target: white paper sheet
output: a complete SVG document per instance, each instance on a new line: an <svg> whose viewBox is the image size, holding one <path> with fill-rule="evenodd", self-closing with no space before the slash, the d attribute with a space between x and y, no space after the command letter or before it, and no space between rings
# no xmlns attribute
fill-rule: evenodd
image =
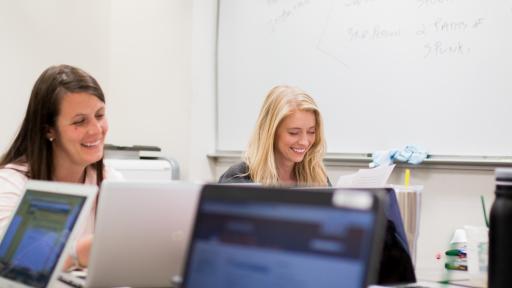
<svg viewBox="0 0 512 288"><path fill-rule="evenodd" d="M359 169L359 171L353 174L348 175L344 175L339 178L336 185L338 187L382 187L386 185L389 178L395 166L396 165L387 165L385 166L379 166L375 168L367 169Z"/></svg>

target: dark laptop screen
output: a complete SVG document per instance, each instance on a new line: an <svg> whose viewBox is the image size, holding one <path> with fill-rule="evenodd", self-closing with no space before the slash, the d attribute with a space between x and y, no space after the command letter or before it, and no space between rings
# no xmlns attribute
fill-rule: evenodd
<svg viewBox="0 0 512 288"><path fill-rule="evenodd" d="M241 202L210 200L205 200L200 203L194 234L189 253L189 259L185 284L186 288L207 287L214 288L247 287L325 287L365 287L366 272L375 222L372 210L341 209L328 205L308 205L303 203L263 202Z"/></svg>
<svg viewBox="0 0 512 288"><path fill-rule="evenodd" d="M85 203L86 197L34 191L27 190L4 236L0 245L0 276L33 287L46 287L72 229L76 222L82 208Z"/></svg>

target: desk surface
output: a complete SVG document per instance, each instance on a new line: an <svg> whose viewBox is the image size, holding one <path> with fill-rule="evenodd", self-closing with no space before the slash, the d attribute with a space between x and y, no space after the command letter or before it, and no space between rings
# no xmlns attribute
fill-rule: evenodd
<svg viewBox="0 0 512 288"><path fill-rule="evenodd" d="M458 288L465 287L467 286L462 286L450 284L443 284L435 282L427 281L420 281L420 282L408 284L392 286L386 286L372 285L367 288L405 288L409 287L414 288L420 287L437 288Z"/></svg>
<svg viewBox="0 0 512 288"><path fill-rule="evenodd" d="M473 279L468 272L462 271L447 271L443 269L436 269L417 269L416 273L418 281L437 282L441 282L453 284L448 286L438 286L441 287L467 287L482 288L486 287L486 279Z"/></svg>

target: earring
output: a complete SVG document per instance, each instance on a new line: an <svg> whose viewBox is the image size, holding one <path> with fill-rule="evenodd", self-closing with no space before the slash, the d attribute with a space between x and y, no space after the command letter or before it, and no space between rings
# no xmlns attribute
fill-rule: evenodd
<svg viewBox="0 0 512 288"><path fill-rule="evenodd" d="M48 138L50 142L53 142L54 138L52 137L50 137Z"/></svg>

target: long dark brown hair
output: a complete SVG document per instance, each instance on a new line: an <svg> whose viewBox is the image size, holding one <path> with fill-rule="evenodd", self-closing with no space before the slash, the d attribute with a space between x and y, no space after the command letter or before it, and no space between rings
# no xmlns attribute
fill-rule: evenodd
<svg viewBox="0 0 512 288"><path fill-rule="evenodd" d="M47 137L47 133L50 128L55 128L57 118L60 112L60 105L63 97L69 93L87 93L96 96L101 102L105 103L104 93L97 81L90 75L81 69L68 65L60 65L47 68L39 77L34 85L24 119L20 129L11 146L3 156L0 161L0 168L10 163L28 163L28 177L32 179L41 180L53 180L53 155L52 144ZM103 171L104 166L103 158L91 165L96 170L97 176L97 184L99 185L104 178Z"/></svg>

